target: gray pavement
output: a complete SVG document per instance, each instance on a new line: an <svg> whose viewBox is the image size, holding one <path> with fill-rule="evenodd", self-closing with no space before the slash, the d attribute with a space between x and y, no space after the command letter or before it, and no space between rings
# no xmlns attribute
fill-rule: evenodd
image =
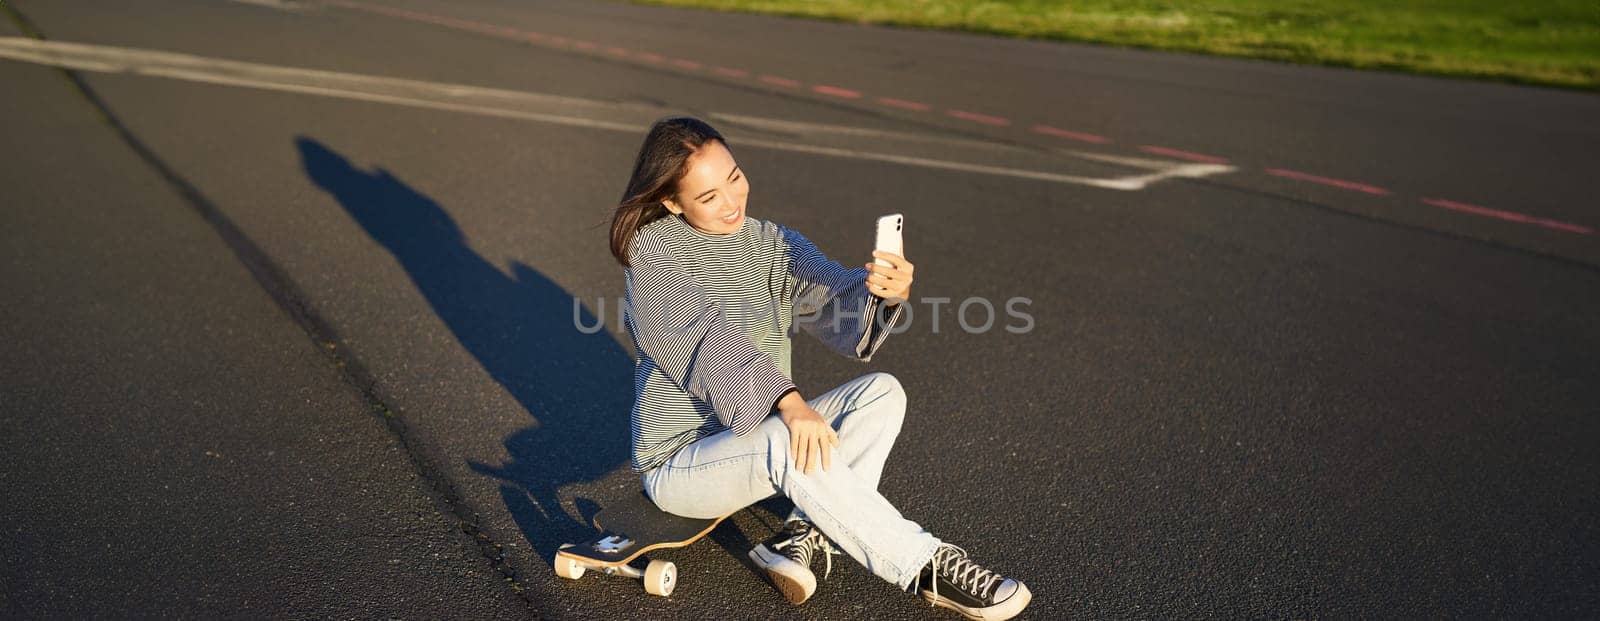
<svg viewBox="0 0 1600 621"><path fill-rule="evenodd" d="M486 562L367 402L254 280L227 245L55 70L8 63L0 66L5 83L28 85L4 97L5 147L27 165L5 167L4 252L3 394L5 518L5 616L43 618L125 616L522 617L529 607Z"/></svg>
<svg viewBox="0 0 1600 621"><path fill-rule="evenodd" d="M791 608L744 565L744 549L770 532L785 506L774 500L735 517L707 542L673 554L683 581L673 598L649 598L627 580L554 578L546 559L601 506L638 485L625 468L631 356L614 315L622 274L605 249L603 225L643 133L625 129L671 111L720 116L753 186L750 215L798 227L841 262L866 261L873 215L907 214L907 255L919 266L915 296L1031 298L1032 331L962 332L954 303L934 315L925 303L869 366L851 363L797 338L796 382L811 395L872 369L895 373L910 393L909 422L882 482L902 511L1035 591L1029 617L1592 616L1598 611L1596 537L1600 273L1597 237L1425 206L1418 198L1441 197L1600 227L1585 173L1595 165L1600 98L1580 93L606 3L397 1L382 6L647 50L1016 119L1005 128L532 43L341 5L306 2L290 10L244 3L168 0L144 5L13 2L46 39L586 99L534 110L528 100L463 110L94 70L76 73L111 116L109 124L57 69L4 59L4 140L15 161L4 170L5 391L4 485L9 499L3 603L9 616L242 616L944 618L845 560L810 603ZM927 160L1113 180L1142 170L1081 155L1154 158L1141 144L1227 156L1230 172L1129 190L928 166ZM1385 186L1381 197L1264 174L1266 168L1305 170ZM1025 118L1113 138L1107 144L1062 143L1026 130ZM573 329L573 297L585 322L604 316L608 330L590 336ZM819 124L893 132L894 136L833 134ZM808 124L782 129L729 115Z"/></svg>

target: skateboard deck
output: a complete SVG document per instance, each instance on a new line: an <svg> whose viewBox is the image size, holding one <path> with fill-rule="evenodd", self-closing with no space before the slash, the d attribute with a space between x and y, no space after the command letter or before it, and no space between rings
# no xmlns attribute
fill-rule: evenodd
<svg viewBox="0 0 1600 621"><path fill-rule="evenodd" d="M599 533L582 543L562 545L554 558L555 573L564 578L577 579L588 569L612 575L620 574L643 580L647 592L656 595L669 596L676 582L675 565L667 561L652 560L643 572L629 564L646 553L654 550L684 547L704 537L717 527L727 516L708 519L686 518L663 512L640 490L607 507L594 516L593 524Z"/></svg>

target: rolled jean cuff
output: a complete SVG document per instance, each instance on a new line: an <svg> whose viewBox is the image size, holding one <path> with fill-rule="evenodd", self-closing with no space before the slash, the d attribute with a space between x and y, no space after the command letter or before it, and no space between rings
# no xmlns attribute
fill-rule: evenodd
<svg viewBox="0 0 1600 621"><path fill-rule="evenodd" d="M935 553L942 542L936 538L931 538L927 547L911 558L922 561L914 565L910 565L908 569L904 569L905 573L896 580L895 584L902 590L908 589L922 569L930 563ZM907 565L899 565L903 568L907 568Z"/></svg>

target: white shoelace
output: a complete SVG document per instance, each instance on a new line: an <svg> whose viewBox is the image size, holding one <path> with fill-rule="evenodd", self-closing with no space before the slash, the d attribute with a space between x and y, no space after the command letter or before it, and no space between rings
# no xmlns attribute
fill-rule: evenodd
<svg viewBox="0 0 1600 621"><path fill-rule="evenodd" d="M985 569L970 560L965 550L952 544L943 544L936 552L930 563L934 569L931 588L935 600L938 598L938 575L944 572L952 583L970 593L980 597L1001 577L991 570ZM919 572L914 583L914 589L920 586L921 573ZM930 599L930 606L935 603Z"/></svg>
<svg viewBox="0 0 1600 621"><path fill-rule="evenodd" d="M814 550L824 552L825 566L824 581L831 573L831 558L839 553L823 535L812 526L808 526L806 534L792 538L778 544L778 548L788 546L795 550L791 559L809 568Z"/></svg>

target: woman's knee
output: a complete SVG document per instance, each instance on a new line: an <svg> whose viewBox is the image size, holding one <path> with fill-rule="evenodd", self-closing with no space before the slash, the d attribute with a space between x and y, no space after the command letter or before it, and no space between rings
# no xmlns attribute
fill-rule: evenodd
<svg viewBox="0 0 1600 621"><path fill-rule="evenodd" d="M762 433L766 441L767 447L767 458L765 462L767 473L774 481L778 480L787 469L790 459L790 436L788 428L775 414L772 418L757 427L756 431Z"/></svg>
<svg viewBox="0 0 1600 621"><path fill-rule="evenodd" d="M871 375L874 389L877 393L874 406L894 429L898 430L904 417L907 406L907 396L899 380L891 374L886 372L875 372Z"/></svg>

